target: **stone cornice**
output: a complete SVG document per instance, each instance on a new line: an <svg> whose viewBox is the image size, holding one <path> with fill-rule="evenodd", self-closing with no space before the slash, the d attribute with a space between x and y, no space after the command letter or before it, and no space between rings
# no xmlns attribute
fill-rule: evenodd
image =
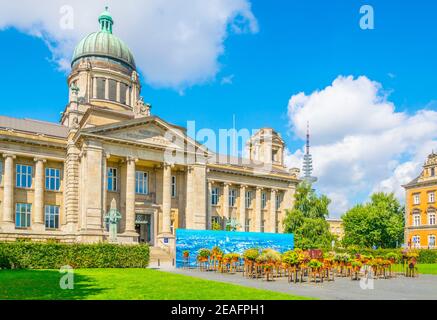
<svg viewBox="0 0 437 320"><path fill-rule="evenodd" d="M286 182L295 184L299 184L300 180L296 179L291 176L282 175L274 173L268 173L260 175L256 174L256 170L250 169L245 169L240 167L228 165L224 167L220 165L214 165L208 164L207 166L210 171L213 171L233 174L236 175L241 175L253 177L261 177L266 179L286 181Z"/></svg>
<svg viewBox="0 0 437 320"><path fill-rule="evenodd" d="M67 139L57 138L50 136L40 134L32 133L26 133L14 130L5 131L0 129L0 141L5 141L31 145L40 146L45 146L60 149L66 149L67 145Z"/></svg>

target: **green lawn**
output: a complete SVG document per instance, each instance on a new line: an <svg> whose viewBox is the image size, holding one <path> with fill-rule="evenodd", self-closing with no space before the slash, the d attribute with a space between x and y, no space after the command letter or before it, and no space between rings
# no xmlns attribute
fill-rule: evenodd
<svg viewBox="0 0 437 320"><path fill-rule="evenodd" d="M419 275L422 274L426 274L437 275L437 264L417 264ZM394 265L394 266L393 270L397 272L402 272L403 268L403 266L401 265Z"/></svg>
<svg viewBox="0 0 437 320"><path fill-rule="evenodd" d="M74 290L62 290L59 285L62 274L55 270L0 270L0 299L5 300L29 299L52 300L56 299L69 300L85 299L98 300L210 300L283 300L306 299L306 298L285 294L206 280L148 269L79 269L74 271Z"/></svg>

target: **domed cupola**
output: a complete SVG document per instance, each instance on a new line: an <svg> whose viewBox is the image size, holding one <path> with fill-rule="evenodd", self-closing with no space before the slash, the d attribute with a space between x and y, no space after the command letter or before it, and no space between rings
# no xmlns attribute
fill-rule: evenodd
<svg viewBox="0 0 437 320"><path fill-rule="evenodd" d="M92 107L92 110L112 110L131 117L140 117L149 115L150 109L144 102L140 95L141 91L141 84L132 53L122 40L113 35L114 21L107 8L99 17L100 31L92 33L83 39L77 46L74 52L72 62L72 69L67 81L70 89L69 102L61 118L62 123L70 127L77 125L88 110Z"/></svg>
<svg viewBox="0 0 437 320"><path fill-rule="evenodd" d="M80 42L75 49L72 60L72 67L84 58L90 58L105 61L109 61L126 66L135 71L136 67L134 57L127 45L120 39L113 34L113 29L114 21L106 6L106 10L99 16L100 31L92 33L80 41Z"/></svg>

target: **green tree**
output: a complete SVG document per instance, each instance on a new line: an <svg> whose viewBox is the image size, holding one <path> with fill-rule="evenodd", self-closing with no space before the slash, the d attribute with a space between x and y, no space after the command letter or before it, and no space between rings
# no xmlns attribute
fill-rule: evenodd
<svg viewBox="0 0 437 320"><path fill-rule="evenodd" d="M294 209L287 210L286 217L283 222L284 226L284 232L289 233L293 233L295 237L295 246L302 249L325 248L330 247L333 237L329 230L329 225L326 221L326 217L329 216L329 212L328 207L331 201L324 195L318 196L312 188L310 184L303 182L297 188L295 195Z"/></svg>
<svg viewBox="0 0 437 320"><path fill-rule="evenodd" d="M346 246L356 245L362 247L370 247L393 248L400 245L403 241L404 231L404 215L405 209L400 204L393 194L376 193L372 195L369 203L357 205L351 209L342 217L345 234L342 242Z"/></svg>

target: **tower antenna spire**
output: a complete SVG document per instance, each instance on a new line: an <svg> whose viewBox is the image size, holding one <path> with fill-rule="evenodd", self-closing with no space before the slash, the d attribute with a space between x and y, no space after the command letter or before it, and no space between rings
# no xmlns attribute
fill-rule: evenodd
<svg viewBox="0 0 437 320"><path fill-rule="evenodd" d="M309 120L307 123L306 145L306 151L304 156L303 165L303 171L304 175L303 180L310 184L316 183L317 179L317 178L312 176L313 167L312 156L310 152L310 133Z"/></svg>

